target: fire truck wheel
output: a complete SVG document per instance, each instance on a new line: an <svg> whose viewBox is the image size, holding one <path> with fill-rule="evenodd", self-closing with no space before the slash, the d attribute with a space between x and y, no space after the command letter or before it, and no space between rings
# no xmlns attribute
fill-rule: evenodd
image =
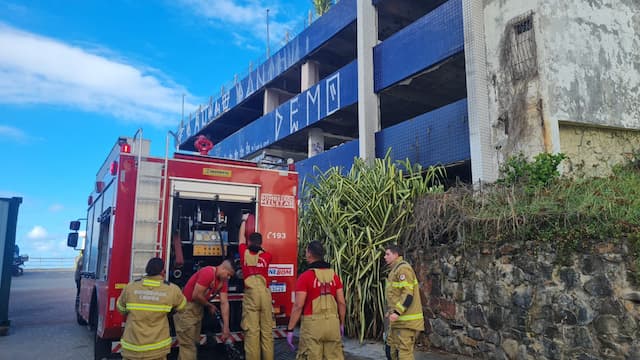
<svg viewBox="0 0 640 360"><path fill-rule="evenodd" d="M94 359L97 360L108 359L111 354L111 342L103 339L99 337L97 333L98 323L98 309L97 305L96 294L94 293L91 304L89 327L93 333L94 339Z"/></svg>
<svg viewBox="0 0 640 360"><path fill-rule="evenodd" d="M12 275L17 277L23 275L23 269L17 266L14 266L12 269Z"/></svg>
<svg viewBox="0 0 640 360"><path fill-rule="evenodd" d="M90 312L88 324L90 330L95 333L97 329L97 321L98 316L97 311L97 304L96 295L94 291L90 307Z"/></svg>
<svg viewBox="0 0 640 360"><path fill-rule="evenodd" d="M87 325L87 321L85 321L82 317L79 312L79 305L80 301L79 297L76 297L75 310L77 323L80 325Z"/></svg>
<svg viewBox="0 0 640 360"><path fill-rule="evenodd" d="M98 336L96 331L94 334L95 341L94 342L94 359L96 360L109 359L111 352L111 342L103 339Z"/></svg>

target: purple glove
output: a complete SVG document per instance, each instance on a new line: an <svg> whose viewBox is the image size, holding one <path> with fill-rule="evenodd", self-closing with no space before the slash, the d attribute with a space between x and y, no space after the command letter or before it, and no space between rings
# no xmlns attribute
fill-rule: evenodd
<svg viewBox="0 0 640 360"><path fill-rule="evenodd" d="M344 337L344 325L340 325L340 333L341 337Z"/></svg>
<svg viewBox="0 0 640 360"><path fill-rule="evenodd" d="M295 345L293 343L293 331L289 332L287 332L287 337L286 335L287 341L287 342L292 351L295 351L296 349Z"/></svg>

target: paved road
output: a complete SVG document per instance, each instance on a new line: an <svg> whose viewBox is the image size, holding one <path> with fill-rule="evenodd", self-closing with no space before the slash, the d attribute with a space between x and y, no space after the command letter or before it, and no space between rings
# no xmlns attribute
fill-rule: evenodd
<svg viewBox="0 0 640 360"><path fill-rule="evenodd" d="M89 331L85 327L77 325L74 311L75 291L75 284L72 271L30 271L26 270L22 277L13 277L9 302L9 317L11 324L8 336L0 337L0 347L2 351L2 358L11 359L86 360L93 358L93 340Z"/></svg>
<svg viewBox="0 0 640 360"><path fill-rule="evenodd" d="M22 277L13 277L9 302L9 317L11 324L8 336L0 337L0 359L49 360L82 360L93 359L93 338L86 326L77 325L74 311L75 291L75 283L73 279L73 272L56 270L44 271L32 271L26 271ZM345 344L345 360L384 359L384 353L379 343L370 343L360 344L354 340L346 339ZM275 342L276 360L295 360L295 354L289 350L285 341L279 340ZM419 360L447 360L462 359L456 356L427 353L418 353L415 358ZM222 358L221 353L201 353L200 359Z"/></svg>

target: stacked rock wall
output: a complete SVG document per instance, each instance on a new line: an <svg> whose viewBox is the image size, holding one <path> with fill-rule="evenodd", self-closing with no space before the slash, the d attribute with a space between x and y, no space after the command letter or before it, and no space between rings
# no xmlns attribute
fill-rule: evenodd
<svg viewBox="0 0 640 360"><path fill-rule="evenodd" d="M598 243L591 252L560 260L552 246L546 250L533 250L523 246L505 245L494 251L485 250L470 254L458 255L459 248L443 247L408 256L409 260L414 264L425 296L426 332L431 346L451 352L484 359L640 359L639 321L640 317L640 293L630 283L633 278L634 262L627 246L622 241L619 246L612 243ZM559 260L572 265L568 266L557 265Z"/></svg>

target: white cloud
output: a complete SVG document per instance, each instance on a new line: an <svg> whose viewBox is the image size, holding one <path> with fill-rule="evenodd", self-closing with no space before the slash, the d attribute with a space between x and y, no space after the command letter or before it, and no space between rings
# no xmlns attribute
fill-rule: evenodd
<svg viewBox="0 0 640 360"><path fill-rule="evenodd" d="M0 49L10 49L10 51L0 51L0 102L14 104L43 104L62 105L87 111L108 114L122 119L139 121L162 126L175 125L180 113L182 94L191 97L184 88L163 77L152 69L142 66L137 66L110 54L96 54L85 48L61 42L57 40L21 31L0 23ZM184 105L195 108L193 104Z"/></svg>
<svg viewBox="0 0 640 360"><path fill-rule="evenodd" d="M20 129L14 127L8 126L0 125L0 140L11 140L22 143L26 142L31 138L25 132Z"/></svg>
<svg viewBox="0 0 640 360"><path fill-rule="evenodd" d="M215 27L234 28L232 35L235 45L253 50L265 49L266 37L266 10L269 9L269 29L271 45L279 45L287 32L292 36L296 24L304 21L305 15L293 16L289 13L281 15L280 6L277 1L261 0L181 0L187 9L197 16L208 19L210 24ZM253 37L254 44L249 44L240 33ZM254 43L260 40L258 46Z"/></svg>
<svg viewBox="0 0 640 360"><path fill-rule="evenodd" d="M47 230L43 227L39 225L36 225L31 229L27 235L28 238L32 240L42 240L47 238L48 234Z"/></svg>
<svg viewBox="0 0 640 360"><path fill-rule="evenodd" d="M54 204L49 207L49 211L54 213L62 211L64 208L65 207L61 204Z"/></svg>
<svg viewBox="0 0 640 360"><path fill-rule="evenodd" d="M252 24L264 20L267 7L260 2L242 3L236 0L219 0L215 1L203 0L183 0L185 4L194 8L199 14L208 18L219 20L226 23L243 24Z"/></svg>
<svg viewBox="0 0 640 360"><path fill-rule="evenodd" d="M245 48L252 51L258 52L260 49L256 46L255 46L250 43L250 39L236 32L234 32L231 34L233 38L233 44L241 48Z"/></svg>

